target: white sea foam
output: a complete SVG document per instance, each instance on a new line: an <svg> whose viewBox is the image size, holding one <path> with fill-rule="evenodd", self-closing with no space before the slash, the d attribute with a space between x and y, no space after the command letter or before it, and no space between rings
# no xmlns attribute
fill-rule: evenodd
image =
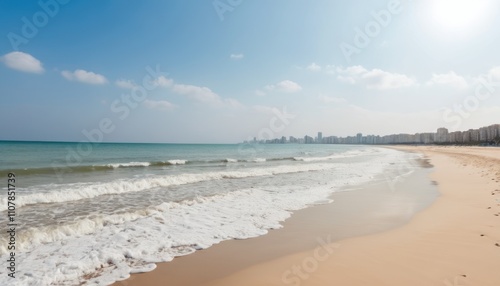
<svg viewBox="0 0 500 286"><path fill-rule="evenodd" d="M239 161L236 159L228 158L224 160L224 162L229 163L236 163Z"/></svg>
<svg viewBox="0 0 500 286"><path fill-rule="evenodd" d="M20 265L30 265L17 271L17 285L79 284L83 276L94 272L102 267L103 275L91 280L89 285L107 285L115 281L129 277L129 273L148 271L154 269L154 262L169 261L178 256L192 253L197 249L204 249L223 240L236 238L243 239L266 234L268 229L282 227L279 223L290 216L290 211L306 207L308 203L323 199L332 191L324 187L307 190L298 189L267 191L255 189L243 190L228 194L178 203L165 203L152 210L150 216L118 224L111 224L101 228L92 234L74 234L74 238L55 241L35 246L32 251L19 253L16 256ZM0 280L0 284L6 282L7 277L2 268Z"/></svg>
<svg viewBox="0 0 500 286"><path fill-rule="evenodd" d="M263 168L251 168L240 171L228 171L185 174L165 176L158 175L139 178L113 180L115 181L100 183L79 183L59 185L54 184L42 186L37 186L37 192L30 192L29 188L25 195L16 198L16 204L18 208L26 205L40 203L58 203L93 198L104 195L117 194L142 191L157 187L165 187L199 182L213 180L232 179L261 176L266 176L298 172L317 171L331 169L339 166L331 163L317 163L315 164L291 165L285 165ZM5 210L7 206L6 197L0 199L0 211Z"/></svg>
<svg viewBox="0 0 500 286"><path fill-rule="evenodd" d="M183 165L187 163L187 160L168 160L167 162L172 165Z"/></svg>
<svg viewBox="0 0 500 286"><path fill-rule="evenodd" d="M325 161L342 158L348 158L358 156L364 153L371 153L372 151L371 150L373 149L369 149L365 150L361 150L349 151L337 154L333 154L328 156L318 157L293 157L293 160L298 161L310 162Z"/></svg>
<svg viewBox="0 0 500 286"><path fill-rule="evenodd" d="M16 285L77 285L85 281L83 276L100 272L99 277L91 278L86 285L108 285L116 281L128 278L131 273L150 271L154 269L156 262L170 261L176 256L189 254L198 249L203 249L224 240L249 238L265 234L270 229L281 227L280 222L288 218L292 211L300 209L312 204L328 203L329 195L341 186L358 184L369 181L389 167L399 163L405 163L406 154L391 150L382 150L378 156L363 162L342 164L342 168L334 169L334 179L329 184L313 187L306 185L279 185L263 188L244 189L221 195L202 197L180 202L166 202L145 211L118 215L105 218L101 217L90 218L64 226L53 226L51 230L41 227L29 235L34 239L25 242L25 251L19 250L15 257L20 265L29 265L29 267L20 267L16 272ZM283 174L292 170L297 172L300 166L305 170L339 167L337 164L304 163L298 166L280 166L264 169L248 169L244 172L213 172L211 176L221 179L225 174L237 178L243 178L251 173L266 174ZM121 187L148 187L151 181L129 181ZM10 281L5 268L0 268L0 285L8 285ZM152 179L159 182L170 177L159 177ZM4 261L8 258L4 253L0 258ZM197 174L191 174L195 179Z"/></svg>
<svg viewBox="0 0 500 286"><path fill-rule="evenodd" d="M103 215L98 215L63 224L59 224L43 226L33 227L26 230L22 229L18 234L16 241L16 250L21 251L29 251L38 245L50 243L56 241L64 240L88 234L92 234L106 226L114 224L116 225L146 217L154 212L154 210L142 210L136 212L102 216ZM5 254L10 252L7 248L7 239L2 237L0 240L0 254Z"/></svg>
<svg viewBox="0 0 500 286"><path fill-rule="evenodd" d="M264 158L257 158L249 160L249 162L260 163L266 162L266 159Z"/></svg>
<svg viewBox="0 0 500 286"><path fill-rule="evenodd" d="M107 164L106 166L114 168L127 167L145 167L150 166L150 163L148 162L131 162L127 163L119 163Z"/></svg>

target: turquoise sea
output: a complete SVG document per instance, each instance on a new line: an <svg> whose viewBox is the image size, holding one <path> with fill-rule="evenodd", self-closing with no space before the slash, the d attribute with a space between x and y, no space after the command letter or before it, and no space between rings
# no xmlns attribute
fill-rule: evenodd
<svg viewBox="0 0 500 286"><path fill-rule="evenodd" d="M265 234L270 229L281 227L280 223L295 211L315 204L330 203L330 193L373 180L402 175L411 172L413 155L371 146L347 145L280 144L274 145L252 144L217 145L191 144L144 144L29 142L0 142L0 173L4 179L4 195L0 196L1 226L7 226L7 173L16 174L16 209L17 221L16 255L18 263L30 267L19 267L17 285L75 285L84 281L90 285L107 285L115 281L125 279L132 273L153 270L156 262L169 261L180 255L186 255L224 240L249 238ZM6 237L2 236L0 246L1 259L6 260L9 254ZM6 277L7 269L0 269L0 285L7 285ZM85 278L94 273L100 273L89 280Z"/></svg>

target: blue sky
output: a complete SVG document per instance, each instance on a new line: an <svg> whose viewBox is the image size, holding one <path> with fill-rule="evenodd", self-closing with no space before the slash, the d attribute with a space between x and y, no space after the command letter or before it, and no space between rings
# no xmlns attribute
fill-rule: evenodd
<svg viewBox="0 0 500 286"><path fill-rule="evenodd" d="M493 0L351 1L318 0L314 1L285 0L95 1L59 0L23 1L5 0L0 2L0 92L2 104L0 116L0 140L47 140L80 141L90 140L84 135L99 129L103 141L118 142L232 143L254 138L313 135L320 130L325 136L332 135L411 133L433 131L439 127L462 130L500 122L500 58L499 47L500 5Z"/></svg>

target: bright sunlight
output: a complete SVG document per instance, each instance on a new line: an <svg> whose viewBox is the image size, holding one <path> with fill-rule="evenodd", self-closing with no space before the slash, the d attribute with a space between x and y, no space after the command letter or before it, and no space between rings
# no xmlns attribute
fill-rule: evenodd
<svg viewBox="0 0 500 286"><path fill-rule="evenodd" d="M429 2L433 20L440 27L448 29L468 29L476 27L484 20L485 16L492 7L491 0L434 0Z"/></svg>

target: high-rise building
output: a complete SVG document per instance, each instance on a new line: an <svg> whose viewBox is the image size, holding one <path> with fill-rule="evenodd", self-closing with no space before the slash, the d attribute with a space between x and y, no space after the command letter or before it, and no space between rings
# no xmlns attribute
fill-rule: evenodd
<svg viewBox="0 0 500 286"><path fill-rule="evenodd" d="M446 141L448 137L448 129L444 128L438 128L437 131L435 141L441 143L446 142Z"/></svg>
<svg viewBox="0 0 500 286"><path fill-rule="evenodd" d="M306 135L304 138L304 143L306 144L310 144L314 143L314 138L311 137Z"/></svg>
<svg viewBox="0 0 500 286"><path fill-rule="evenodd" d="M257 142L272 144L285 143L314 144L312 143L323 144L463 144L468 145L472 144L491 145L500 146L500 123L488 126L464 131L458 131L450 132L445 128L440 128L434 133L398 134L392 134L383 136L373 135L364 136L361 132L353 136L341 137L331 136L323 137L322 132L318 132L317 137L306 136L302 138L296 138L290 135L289 142L285 136L279 138L259 141ZM254 137L254 143L258 139Z"/></svg>

